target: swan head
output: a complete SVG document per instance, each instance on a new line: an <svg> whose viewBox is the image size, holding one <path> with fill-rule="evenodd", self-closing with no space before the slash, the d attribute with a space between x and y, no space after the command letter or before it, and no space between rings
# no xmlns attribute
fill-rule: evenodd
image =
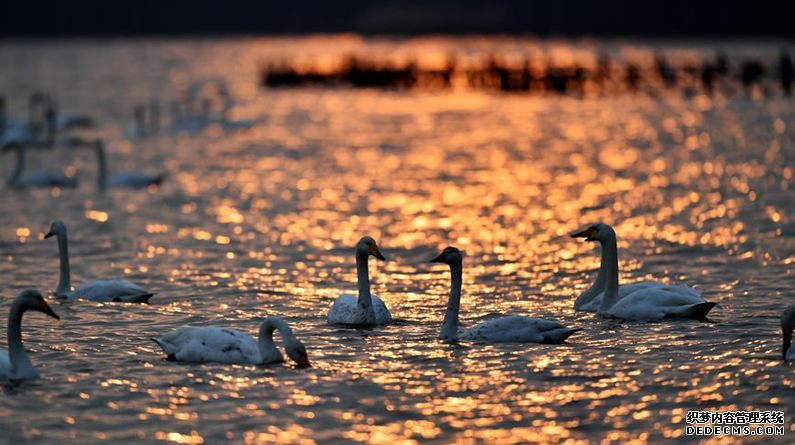
<svg viewBox="0 0 795 445"><path fill-rule="evenodd" d="M40 292L32 289L26 289L19 294L15 301L22 310L28 310L42 312L56 319L61 319L50 307Z"/></svg>
<svg viewBox="0 0 795 445"><path fill-rule="evenodd" d="M285 347L285 351L290 358L297 363L298 368L305 368L310 367L308 356L304 345L300 341L296 340Z"/></svg>
<svg viewBox="0 0 795 445"><path fill-rule="evenodd" d="M586 241L598 241L601 243L616 239L616 234L612 227L603 223L598 223L587 228L587 229L569 235L574 238L585 238Z"/></svg>
<svg viewBox="0 0 795 445"><path fill-rule="evenodd" d="M47 239L53 236L61 236L66 234L66 226L61 220L57 220L52 223L48 232L43 238Z"/></svg>
<svg viewBox="0 0 795 445"><path fill-rule="evenodd" d="M384 261L386 259L381 253L376 242L372 237L368 236L363 236L359 241L356 246L356 251L357 255L361 255L366 257L371 255L380 260Z"/></svg>
<svg viewBox="0 0 795 445"><path fill-rule="evenodd" d="M429 261L432 263L442 263L447 264L451 266L458 265L462 264L463 257L461 251L455 247L451 246L447 246L439 255Z"/></svg>
<svg viewBox="0 0 795 445"><path fill-rule="evenodd" d="M790 349L793 332L795 328L795 302L786 308L783 313L780 320L781 324L783 339L783 348L782 353L785 359L788 351Z"/></svg>

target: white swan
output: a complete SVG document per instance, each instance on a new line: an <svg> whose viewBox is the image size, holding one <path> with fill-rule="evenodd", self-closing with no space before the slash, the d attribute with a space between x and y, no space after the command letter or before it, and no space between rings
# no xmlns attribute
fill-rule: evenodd
<svg viewBox="0 0 795 445"><path fill-rule="evenodd" d="M15 167L12 173L7 180L7 185L14 188L47 187L73 188L78 186L78 181L76 177L68 176L60 172L44 171L37 171L23 175L25 164L25 155L26 149L21 144L15 143L10 143L3 148L3 154L13 150L17 152Z"/></svg>
<svg viewBox="0 0 795 445"><path fill-rule="evenodd" d="M602 297L597 311L599 315L629 320L659 320L669 318L690 318L705 321L707 313L718 303L705 301L696 290L684 285L668 285L663 283L645 282L624 286L623 292L618 284L619 280L617 245L615 231L608 225L600 223L570 236L577 238L584 238L588 241L599 241L602 248L602 257L599 275L594 285L578 298L579 304L575 303L575 308L582 311L586 307L593 307L597 298Z"/></svg>
<svg viewBox="0 0 795 445"><path fill-rule="evenodd" d="M23 313L29 310L42 312L59 320L61 318L52 310L38 291L27 289L21 292L13 301L9 314L7 332L8 350L0 349L0 381L9 382L38 379L40 375L32 364L22 343L21 324Z"/></svg>
<svg viewBox="0 0 795 445"><path fill-rule="evenodd" d="M795 328L795 302L785 309L781 317L781 324L783 339L782 355L784 360L795 360L795 348L791 348L792 335Z"/></svg>
<svg viewBox="0 0 795 445"><path fill-rule="evenodd" d="M96 140L93 145L96 151L98 166L98 186L100 189L113 188L144 188L153 185L159 185L167 178L167 173L154 174L140 171L136 171L122 172L111 178L107 178L107 167L106 156L104 148L104 142L101 140Z"/></svg>
<svg viewBox="0 0 795 445"><path fill-rule="evenodd" d="M371 255L384 262L385 258L380 252L374 239L368 236L363 236L357 244L355 252L358 284L358 297L351 293L343 294L335 300L328 314L328 323L335 324L362 325L384 325L392 322L392 318L383 301L375 295L371 295L369 278L368 259Z"/></svg>
<svg viewBox="0 0 795 445"><path fill-rule="evenodd" d="M232 364L264 364L282 362L283 358L273 341L273 330L278 329L281 334L286 354L302 368L310 366L304 345L296 339L289 325L282 318L273 316L266 319L261 325L259 331L259 340L257 341L249 335L236 330L216 327L182 327L159 338L152 338L163 350L171 361L196 362L214 362Z"/></svg>
<svg viewBox="0 0 795 445"><path fill-rule="evenodd" d="M56 235L58 243L60 262L60 273L58 285L55 291L55 296L60 298L75 299L81 299L104 302L146 303L154 294L140 286L123 280L98 280L86 283L72 291L71 284L68 249L67 230L65 224L61 221L54 221L45 237L46 239Z"/></svg>
<svg viewBox="0 0 795 445"><path fill-rule="evenodd" d="M556 321L515 315L510 315L480 323L458 335L458 324L462 283L462 254L456 247L447 247L436 257L429 261L433 263L442 263L450 265L452 283L446 311L439 338L445 340L484 340L496 342L528 342L558 344L564 342L571 335L579 330L568 328Z"/></svg>

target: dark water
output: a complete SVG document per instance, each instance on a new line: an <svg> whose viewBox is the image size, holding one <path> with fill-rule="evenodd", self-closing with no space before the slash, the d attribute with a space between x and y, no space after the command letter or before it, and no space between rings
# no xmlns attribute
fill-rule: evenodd
<svg viewBox="0 0 795 445"><path fill-rule="evenodd" d="M261 61L296 53L318 58L329 51L378 50L388 44L347 38L325 39L154 42L142 41L0 44L0 87L15 118L23 118L28 93L39 87L57 94L62 110L90 113L102 120L111 170L169 170L170 178L159 190L97 192L94 152L63 149L33 153L30 167L63 168L83 180L78 190L1 191L0 197L0 315L23 287L52 291L58 281L57 245L42 236L55 218L68 225L74 286L96 278L126 278L158 293L149 306L54 301L61 322L30 313L24 320L25 343L43 379L0 392L0 443L369 443L723 444L792 443L793 367L781 361L778 316L793 300L795 241L793 177L795 102L779 98L620 95L580 99L462 91L397 93L362 90L260 90L257 74ZM714 322L616 323L573 311L573 300L594 279L599 257L593 246L570 239L566 234L595 220L612 224L618 233L623 282L653 279L694 285L719 306L710 314ZM313 368L181 364L169 362L148 338L188 324L224 325L255 334L260 321L268 315L284 316L307 346ZM448 291L448 272L426 261L447 244L466 250L462 322L465 327L499 313L553 317L582 329L564 345L443 343L437 340ZM354 331L326 325L325 316L334 297L357 286L352 247L364 233L375 237L389 261L370 265L374 288L398 320L393 326ZM254 121L248 130L213 124L192 132L171 131L168 102L194 82L222 78L236 102L229 116ZM691 410L783 410L786 415L786 437L684 437L685 414ZM133 104L153 99L162 102L163 131L145 139L127 138ZM554 54L596 54L589 45L533 43ZM418 41L407 48L431 58L455 42ZM477 41L477 45L510 51L516 41ZM737 50L776 53L778 46L748 43ZM650 47L615 44L615 52L646 54ZM672 51L697 55L704 49L678 44ZM11 155L4 155L0 176L11 172Z"/></svg>

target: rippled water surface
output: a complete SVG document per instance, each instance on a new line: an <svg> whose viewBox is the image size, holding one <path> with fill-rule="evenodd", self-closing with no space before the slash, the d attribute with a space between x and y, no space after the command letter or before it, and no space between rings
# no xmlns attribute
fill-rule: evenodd
<svg viewBox="0 0 795 445"><path fill-rule="evenodd" d="M0 191L0 312L3 326L12 297L28 286L51 292L58 280L57 243L42 236L54 218L67 223L74 285L96 278L126 278L157 292L150 306L53 301L61 322L31 312L24 320L25 341L42 380L0 390L0 443L183 443L400 444L421 443L498 444L793 443L795 403L793 364L781 361L778 316L794 300L795 216L793 185L795 102L781 98L617 95L583 98L462 91L266 90L257 86L259 66L268 58L383 46L349 37L336 39L193 41L7 42L0 45L0 87L14 116L24 118L28 93L39 87L57 94L62 110L90 113L102 120L111 169L169 170L170 178L159 190L97 192L94 152L63 149L31 153L30 167L63 168L83 180L78 190ZM568 238L567 233L597 220L612 224L619 235L621 282L653 279L694 285L719 306L710 313L714 322L620 323L573 311L573 299L593 281L600 260L595 246ZM223 325L255 334L260 321L268 315L284 316L307 346L313 367L204 365L169 363L150 338L185 324ZM448 244L466 251L461 319L465 326L505 313L550 317L583 329L563 345L447 343L437 340L449 286L449 271L426 261ZM355 330L326 325L325 316L334 298L357 287L352 245L365 233L376 238L388 262L370 261L374 289L387 303L398 322L386 327ZM235 130L214 124L195 132L171 131L167 102L195 81L223 78L236 102L230 117L255 121L252 128ZM785 410L788 436L697 438L683 436L687 410ZM133 104L154 98L163 102L164 130L151 138L127 139ZM429 55L451 43L409 42L410 51ZM0 175L9 175L13 156L4 155ZM595 51L561 43L555 51ZM477 43L512 49L510 40Z"/></svg>

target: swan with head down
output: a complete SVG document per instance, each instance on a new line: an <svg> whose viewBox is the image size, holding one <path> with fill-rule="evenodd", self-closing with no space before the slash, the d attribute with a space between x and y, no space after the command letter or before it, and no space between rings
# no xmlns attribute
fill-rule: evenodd
<svg viewBox="0 0 795 445"><path fill-rule="evenodd" d="M171 361L194 362L213 362L231 364L265 364L283 362L283 356L273 342L274 329L280 331L286 354L302 368L310 366L305 347L295 336L288 324L281 317L273 316L265 319L260 327L258 341L249 335L236 330L217 327L183 327L157 338L152 338L167 355L167 359Z"/></svg>
<svg viewBox="0 0 795 445"><path fill-rule="evenodd" d="M9 313L7 331L8 350L0 349L0 382L15 382L25 380L34 380L39 378L39 373L32 364L22 342L21 324L23 315L26 311L35 311L44 313L56 319L61 319L49 306L38 291L27 289L21 292L14 300Z"/></svg>
<svg viewBox="0 0 795 445"><path fill-rule="evenodd" d="M429 262L446 264L450 267L452 283L446 311L439 338L445 340L478 340L496 342L528 342L554 344L561 344L570 336L579 330L568 328L556 321L517 315L510 315L480 323L470 328L459 335L458 330L462 280L463 258L461 252L456 247L447 247L436 257Z"/></svg>
<svg viewBox="0 0 795 445"><path fill-rule="evenodd" d="M612 317L627 320L651 321L672 318L688 318L700 320L706 320L707 313L718 303L708 302L702 298L697 290L684 285L671 285L653 282L643 282L619 287L617 243L616 233L610 225L599 223L570 236L577 238L584 238L588 241L597 241L601 244L602 256L599 274L594 284L576 300L575 310L589 310L598 305L597 312L600 316Z"/></svg>
<svg viewBox="0 0 795 445"><path fill-rule="evenodd" d="M356 245L355 254L357 271L358 295L350 293L343 294L335 300L328 313L328 323L333 324L359 325L363 326L384 325L392 322L392 317L383 301L378 297L370 293L370 286L368 264L368 258L372 256L382 261L386 260L380 251L374 239L368 236L363 236Z"/></svg>
<svg viewBox="0 0 795 445"><path fill-rule="evenodd" d="M67 230L65 224L61 221L54 221L44 238L56 237L58 242L60 269L59 281L55 293L56 297L68 299L82 299L101 302L113 302L146 303L154 294L139 285L123 280L107 279L97 280L83 284L72 291L69 260Z"/></svg>

